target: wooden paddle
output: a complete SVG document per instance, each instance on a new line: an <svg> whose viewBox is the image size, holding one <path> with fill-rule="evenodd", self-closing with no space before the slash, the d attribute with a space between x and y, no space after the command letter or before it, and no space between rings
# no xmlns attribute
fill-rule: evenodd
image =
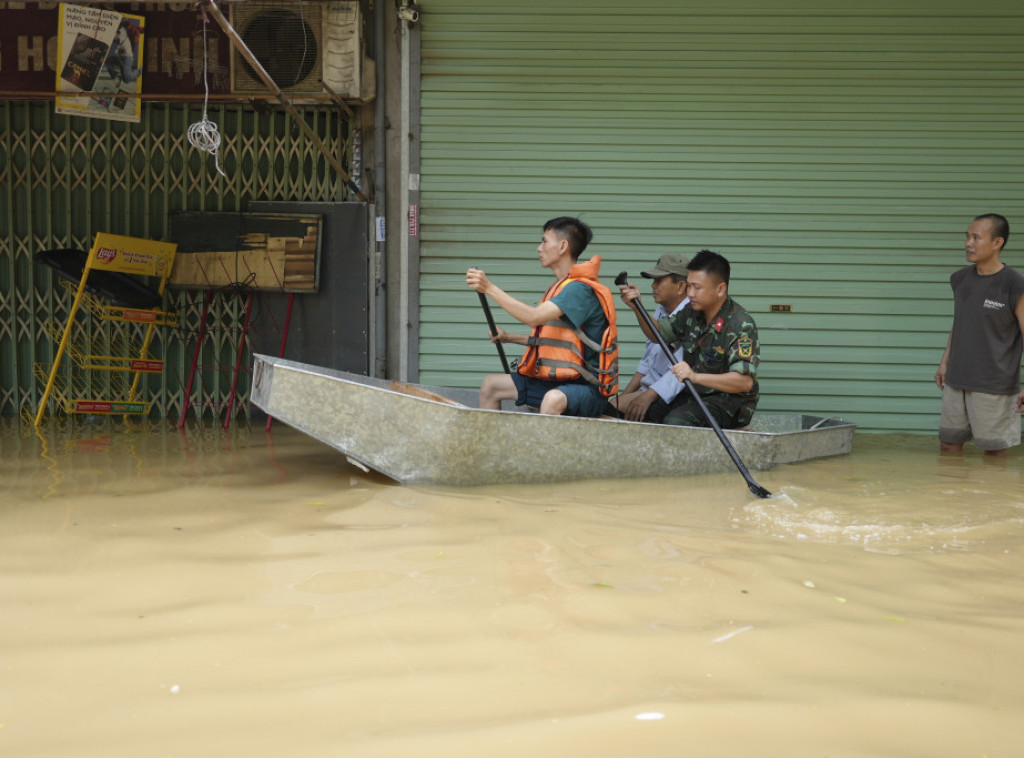
<svg viewBox="0 0 1024 758"><path fill-rule="evenodd" d="M690 380L686 379L684 384L698 404L707 421L716 434L739 471L745 479L751 492L757 496L763 498L771 497L772 493L760 485L754 480L730 442L712 415L701 397ZM656 338L659 345L669 359L673 356L673 352L665 341L650 315L635 299L629 304L633 309L645 322ZM623 271L615 278L615 284L621 286L628 283L627 272Z"/></svg>
<svg viewBox="0 0 1024 758"><path fill-rule="evenodd" d="M478 292L479 299L492 336L497 336L497 328L486 297L483 292ZM510 374L510 368L501 342L496 341L495 344L503 367L506 374Z"/></svg>

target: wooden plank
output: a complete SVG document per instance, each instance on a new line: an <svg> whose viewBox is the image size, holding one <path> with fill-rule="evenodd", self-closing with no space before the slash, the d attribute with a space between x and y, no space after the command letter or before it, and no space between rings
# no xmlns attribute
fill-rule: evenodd
<svg viewBox="0 0 1024 758"><path fill-rule="evenodd" d="M315 292L318 287L319 254L321 219L318 215L286 214L184 213L172 215L172 236L180 240L171 281L175 286L211 288L242 284L252 289L297 292Z"/></svg>
<svg viewBox="0 0 1024 758"><path fill-rule="evenodd" d="M467 407L456 401L420 386L394 380L389 382L388 389L397 392L408 395L436 401L447 404L462 407Z"/></svg>
<svg viewBox="0 0 1024 758"><path fill-rule="evenodd" d="M285 264L283 255L275 255L267 251L217 251L201 253L189 253L176 257L175 265L171 278L171 284L179 286L218 287L244 282L255 289L280 289L283 285Z"/></svg>

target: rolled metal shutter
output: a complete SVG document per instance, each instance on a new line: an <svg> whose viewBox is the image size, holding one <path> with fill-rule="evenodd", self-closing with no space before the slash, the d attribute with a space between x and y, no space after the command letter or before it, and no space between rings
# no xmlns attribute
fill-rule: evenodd
<svg viewBox="0 0 1024 758"><path fill-rule="evenodd" d="M579 215L593 226L606 284L623 268L637 280L639 271L669 250L691 254L704 247L723 253L734 265L731 292L758 320L761 340L761 409L841 415L871 430L934 432L940 401L932 377L946 343L952 308L947 276L964 263L962 233L974 215L995 210L1024 223L1024 87L1024 5L1010 0L978 2L895 0L884 4L813 3L779 0L734 2L569 0L433 0L423 3L420 378L427 383L475 386L483 373L500 370L475 294L465 289L462 274L470 264L484 268L505 290L535 303L550 280L533 255L543 221L559 214ZM623 372L631 375L642 344L633 315L621 308ZM1024 266L1012 241L1003 257L1011 265Z"/></svg>

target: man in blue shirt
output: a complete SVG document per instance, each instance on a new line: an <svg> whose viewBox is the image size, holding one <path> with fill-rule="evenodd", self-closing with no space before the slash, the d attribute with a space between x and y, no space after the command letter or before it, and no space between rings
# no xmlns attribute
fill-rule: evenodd
<svg viewBox="0 0 1024 758"><path fill-rule="evenodd" d="M685 386L676 379L672 372L672 366L683 359L682 347L676 348L674 358L669 359L657 343L648 339L644 353L631 380L613 403L622 417L634 421L651 420L648 413L652 404L657 400L667 404L672 402ZM676 315L690 300L686 297L687 281L687 259L677 253L669 253L660 257L655 267L641 272L641 276L652 280L652 293L657 307L653 316L655 320ZM620 295L627 304L634 299L639 300L640 295L639 288L633 284L620 285Z"/></svg>
<svg viewBox="0 0 1024 758"><path fill-rule="evenodd" d="M689 303L675 315L652 323L669 345L680 340L686 356L672 367L672 373L681 384L689 379L719 426L724 429L741 428L750 423L759 398L757 371L760 361L757 328L752 316L728 295L731 265L723 256L708 250L701 250L687 263ZM709 426L704 410L687 391L666 405L656 401L647 414L654 421L672 425ZM644 322L641 326L648 338L655 337ZM623 299L630 301L633 293L624 293Z"/></svg>

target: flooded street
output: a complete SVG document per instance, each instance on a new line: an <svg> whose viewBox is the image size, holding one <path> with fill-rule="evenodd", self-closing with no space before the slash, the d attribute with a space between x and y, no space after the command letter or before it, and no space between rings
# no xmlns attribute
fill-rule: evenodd
<svg viewBox="0 0 1024 758"><path fill-rule="evenodd" d="M57 421L39 434L4 418L0 428L0 754L9 758L365 757L440 756L445 758L754 756L758 757L1019 756L1024 695L1024 450L992 463L972 448L961 458L939 457L935 438L857 436L853 455L752 473L776 497L756 500L739 474L465 489L402 487L348 465L342 455L282 425L231 430L114 421Z"/></svg>

